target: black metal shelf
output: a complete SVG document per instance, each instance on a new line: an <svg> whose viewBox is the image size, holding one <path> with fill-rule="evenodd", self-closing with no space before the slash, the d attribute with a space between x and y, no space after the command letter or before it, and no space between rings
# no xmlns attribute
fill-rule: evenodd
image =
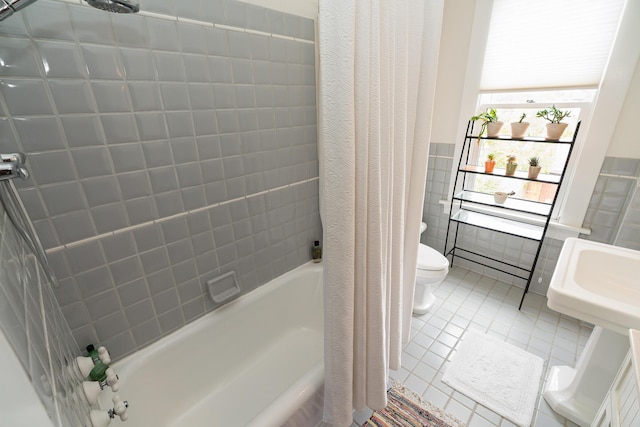
<svg viewBox="0 0 640 427"><path fill-rule="evenodd" d="M491 176L502 178L515 179L552 184L558 185L561 179L561 175L549 174L539 174L537 179L528 178L528 172L522 171L517 171L512 175L506 175L505 170L503 169L494 169L494 173L486 173L483 166L469 165L464 165L458 170L461 172Z"/></svg>
<svg viewBox="0 0 640 427"><path fill-rule="evenodd" d="M514 236L520 237L531 240L541 241L544 235L544 226L535 225L519 221L483 213L468 210L464 209L460 209L449 218L453 221L495 231Z"/></svg>
<svg viewBox="0 0 640 427"><path fill-rule="evenodd" d="M456 200L509 210L541 216L546 216L550 214L551 210L551 204L510 197L502 204L496 203L492 194L485 193L468 190L463 190L455 195L452 199Z"/></svg>
<svg viewBox="0 0 640 427"><path fill-rule="evenodd" d="M452 254L453 251L462 251L463 254L456 253L456 257L470 261L493 269L504 273L509 274L524 280L528 278L519 274L514 274L500 268L495 267L495 265L490 265L480 261L477 259L472 259L465 256L465 252L477 258L491 261L495 264L499 264L511 267L524 273L531 273L531 270L517 265L506 262L490 256L466 249L460 246L453 248L449 253L445 254L448 256Z"/></svg>
<svg viewBox="0 0 640 427"><path fill-rule="evenodd" d="M484 136L479 138L476 136L467 134L465 138L473 139L502 141L525 142L545 143L550 144L573 144L574 140L554 140L538 137L530 137L530 136L523 138L513 138L509 136L500 136L492 137Z"/></svg>
<svg viewBox="0 0 640 427"><path fill-rule="evenodd" d="M571 140L548 140L543 138L529 137L518 139L503 136L479 138L473 135L474 122L468 122L467 129L455 179L444 251L445 256L451 257L451 266L457 257L521 279L526 282L519 308L521 308L531 282L558 195L580 127L580 121L577 125ZM523 142L554 144L568 148L561 174L542 174L532 180L525 171L516 171L514 175L506 176L504 169L495 169L493 173L486 173L484 167L473 165L471 159L472 144L480 143L484 140L503 141L511 141L515 144ZM459 242L459 228L461 224L484 229L532 241L538 242L535 256L531 266L516 265L490 256L485 253L474 252L461 246ZM492 194L470 190L467 186L467 175L478 175L491 176L497 179L511 179L555 185L555 191L551 202L547 203L510 197L502 204L496 204Z"/></svg>

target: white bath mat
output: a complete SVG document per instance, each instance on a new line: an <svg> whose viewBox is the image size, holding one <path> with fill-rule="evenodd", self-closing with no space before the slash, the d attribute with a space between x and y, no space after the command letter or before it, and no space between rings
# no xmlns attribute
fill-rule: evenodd
<svg viewBox="0 0 640 427"><path fill-rule="evenodd" d="M468 331L463 337L462 341L443 377L442 381L463 394L520 426L525 427L530 426L539 389L544 362L541 358L491 336L473 331Z"/></svg>

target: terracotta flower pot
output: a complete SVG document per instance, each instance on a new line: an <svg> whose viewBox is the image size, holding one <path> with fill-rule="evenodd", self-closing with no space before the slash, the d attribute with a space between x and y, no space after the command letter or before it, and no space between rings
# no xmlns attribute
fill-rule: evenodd
<svg viewBox="0 0 640 427"><path fill-rule="evenodd" d="M509 125L511 125L511 137L514 139L520 139L524 137L527 130L530 124L531 123L525 122L513 122Z"/></svg>
<svg viewBox="0 0 640 427"><path fill-rule="evenodd" d="M541 166L529 166L528 177L530 179L537 179L541 169Z"/></svg>
<svg viewBox="0 0 640 427"><path fill-rule="evenodd" d="M488 137L496 137L500 131L503 125L503 121L498 121L496 122L488 122L487 125L487 133Z"/></svg>
<svg viewBox="0 0 640 427"><path fill-rule="evenodd" d="M546 139L549 140L555 141L559 140L564 132L568 125L567 123L547 123L546 126Z"/></svg>
<svg viewBox="0 0 640 427"><path fill-rule="evenodd" d="M485 173L493 173L494 168L496 163L495 160L490 160L492 161L485 161Z"/></svg>

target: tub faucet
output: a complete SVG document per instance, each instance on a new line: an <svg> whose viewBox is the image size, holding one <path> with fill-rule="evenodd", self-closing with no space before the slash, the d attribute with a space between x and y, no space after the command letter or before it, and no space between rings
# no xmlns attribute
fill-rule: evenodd
<svg viewBox="0 0 640 427"><path fill-rule="evenodd" d="M13 153L9 154L0 154L0 180L12 179L18 177L19 177L25 180L29 178L29 173L25 167L26 155L22 153Z"/></svg>
<svg viewBox="0 0 640 427"><path fill-rule="evenodd" d="M129 406L128 402L121 399L119 395L115 395L112 400L114 404L114 408L107 411L93 410L90 413L90 418L92 427L106 427L110 424L111 420L115 418L116 415L120 417L121 421L126 421L128 418L127 410Z"/></svg>
<svg viewBox="0 0 640 427"><path fill-rule="evenodd" d="M105 372L107 376L104 381L83 381L82 386L85 395L89 403L92 405L97 402L100 392L107 387L111 387L112 391L115 392L119 391L119 378L113 369L114 368L108 368Z"/></svg>

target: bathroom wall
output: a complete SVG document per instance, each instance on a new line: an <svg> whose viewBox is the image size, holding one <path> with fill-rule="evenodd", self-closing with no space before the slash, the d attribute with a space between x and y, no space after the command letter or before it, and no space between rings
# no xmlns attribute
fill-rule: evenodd
<svg viewBox="0 0 640 427"><path fill-rule="evenodd" d="M591 229L591 235L581 235L582 238L640 250L640 192L638 188L640 181L640 159L606 157L591 199L583 227ZM448 220L448 216L440 202L449 198L450 171L458 161L452 157L455 144L430 143L429 165L422 220L428 223L428 228L422 236L422 242L435 248L440 251L444 251ZM460 232L466 248L500 258L519 266L530 266L537 248L537 243L498 233L494 233L473 227L461 227ZM531 291L545 295L547 290L563 241L546 237L543 245L531 285ZM524 282L509 275L472 263L457 259L456 264L501 280L507 283L512 283L522 286ZM518 270L510 269L513 273Z"/></svg>
<svg viewBox="0 0 640 427"><path fill-rule="evenodd" d="M584 227L591 229L591 234L580 237L590 240L640 250L640 195L638 189L640 185L640 159L613 157L607 157L600 172L585 218Z"/></svg>
<svg viewBox="0 0 640 427"><path fill-rule="evenodd" d="M231 0L147 0L140 3L144 12L134 15L108 14L75 1L40 0L0 25L0 76L0 133L4 151L18 150L27 153L32 178L17 185L61 284L55 295L80 347L95 341L107 346L116 358L143 347L217 307L207 295L205 281L234 269L244 294L310 259L310 243L322 237L318 211L318 166L316 142L316 109L314 20Z"/></svg>
<svg viewBox="0 0 640 427"><path fill-rule="evenodd" d="M62 427L86 425L84 421L90 410L88 403L81 395L80 380L69 373L68 364L78 353L77 346L67 325L44 272L7 215L2 204L0 204L0 329L13 349L43 405L50 420L56 427ZM6 366L0 366L0 373L5 380L3 387L10 388L12 383L5 381L15 377L13 373L2 372ZM26 406L30 403L25 399L20 400L20 405Z"/></svg>
<svg viewBox="0 0 640 427"><path fill-rule="evenodd" d="M635 122L640 112L640 59L636 65L633 77L619 117L616 126L611 142L609 145L607 155L611 157L636 158L640 158L640 145L638 141L637 127Z"/></svg>
<svg viewBox="0 0 640 427"><path fill-rule="evenodd" d="M318 13L318 0L240 0L246 3L262 6L270 9L282 11L287 13L305 17L312 19L317 19Z"/></svg>

